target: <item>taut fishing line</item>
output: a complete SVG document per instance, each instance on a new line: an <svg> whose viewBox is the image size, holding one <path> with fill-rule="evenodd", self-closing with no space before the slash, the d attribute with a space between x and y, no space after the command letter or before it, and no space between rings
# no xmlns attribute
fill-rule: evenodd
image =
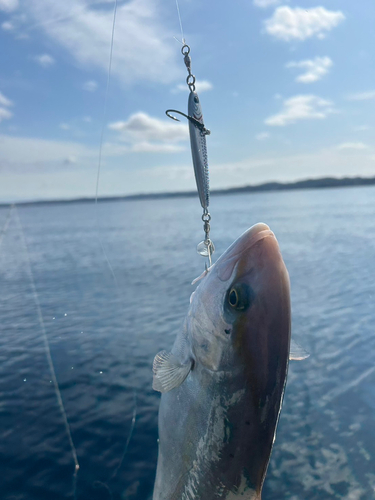
<svg viewBox="0 0 375 500"><path fill-rule="evenodd" d="M115 26L117 10L117 0L114 0L113 18L111 39L109 60L105 95L104 104L102 124L98 157L97 177L96 182L95 200L96 214L97 235L99 240L102 251L106 261L116 285L117 289L119 289L118 282L112 266L106 252L104 248L103 242L100 236L98 217L98 197L100 174L101 171L102 155L106 115L107 113L108 96L109 92L111 71L112 66L113 52L114 40Z"/></svg>
<svg viewBox="0 0 375 500"><path fill-rule="evenodd" d="M181 32L182 42L182 44L185 44L185 40L184 35L182 23L180 12L178 1L179 0L176 0L176 6L179 20Z"/></svg>
<svg viewBox="0 0 375 500"><path fill-rule="evenodd" d="M98 157L98 162L96 183L95 198L96 221L97 231L97 236L104 256L109 269L116 285L117 292L121 297L120 288L117 279L110 261L104 247L99 228L98 211L98 201L99 185L102 161L102 155L107 112L109 91L111 78L111 73L113 56L114 40L117 10L117 0L114 0L113 18L112 27L109 58L107 78L103 112L102 124ZM113 480L121 467L129 446L132 435L134 431L137 413L137 393L134 389L134 407L131 424L127 440L120 460L114 471L109 479L109 481ZM95 481L94 485L97 487L102 486L109 494L112 500L112 493L108 485L100 481Z"/></svg>
<svg viewBox="0 0 375 500"><path fill-rule="evenodd" d="M29 253L21 221L16 206L14 206L15 214L21 237L21 241L23 246L26 259L26 267L37 313L39 323L43 338L46 355L57 400L64 423L65 429L68 437L71 450L75 466L73 477L73 496L76 500L77 478L79 467L76 449L73 441L67 415L64 406L55 371L46 330L40 304L38 293L36 287L31 265Z"/></svg>
<svg viewBox="0 0 375 500"><path fill-rule="evenodd" d="M9 209L4 225L0 232L0 250L2 245L3 239L9 226L9 225L14 207L16 206L12 204Z"/></svg>

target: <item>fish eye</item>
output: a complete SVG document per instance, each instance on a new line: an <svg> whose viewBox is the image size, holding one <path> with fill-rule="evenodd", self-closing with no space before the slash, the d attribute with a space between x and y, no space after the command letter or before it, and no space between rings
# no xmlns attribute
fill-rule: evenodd
<svg viewBox="0 0 375 500"><path fill-rule="evenodd" d="M236 307L238 303L238 296L237 292L234 288L230 290L229 297L229 302L232 307Z"/></svg>
<svg viewBox="0 0 375 500"><path fill-rule="evenodd" d="M243 311L247 309L251 304L252 294L249 286L243 283L239 283L229 288L227 295L227 302L232 310Z"/></svg>
<svg viewBox="0 0 375 500"><path fill-rule="evenodd" d="M199 99L198 96L194 96L194 101L195 103L199 103Z"/></svg>

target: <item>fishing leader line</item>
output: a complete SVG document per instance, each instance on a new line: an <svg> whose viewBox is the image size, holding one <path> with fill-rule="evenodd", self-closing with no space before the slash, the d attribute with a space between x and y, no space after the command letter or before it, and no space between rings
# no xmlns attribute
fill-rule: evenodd
<svg viewBox="0 0 375 500"><path fill-rule="evenodd" d="M98 198L100 177L102 161L102 157L104 137L108 104L109 88L110 90L111 73L113 57L114 40L116 21L118 0L114 0L113 16L108 66L106 87L103 111L102 124L98 156L95 196L95 215L97 231L97 235L103 255L115 283L117 292L121 297L120 287L115 273L104 247L102 237L101 239L98 217ZM129 444L134 432L137 414L137 392L134 388L134 406L130 428L123 452L118 464L109 479L108 482L112 481L116 476L122 465L129 446ZM111 499L112 499L112 493L108 485L101 481L95 481L95 487L101 486L108 492Z"/></svg>
<svg viewBox="0 0 375 500"><path fill-rule="evenodd" d="M15 205L13 204L12 204L9 209L5 222L0 232L0 248L1 250L2 243L10 222Z"/></svg>
<svg viewBox="0 0 375 500"><path fill-rule="evenodd" d="M58 404L63 420L70 446L75 468L73 476L73 496L76 500L77 486L77 479L78 471L80 467L77 456L77 452L73 440L70 427L61 394L55 371L44 321L39 298L32 270L30 257L25 236L16 205L14 205L14 211L21 237L22 246L23 246L26 259L26 267L37 313L39 323L43 338L46 356L50 371Z"/></svg>

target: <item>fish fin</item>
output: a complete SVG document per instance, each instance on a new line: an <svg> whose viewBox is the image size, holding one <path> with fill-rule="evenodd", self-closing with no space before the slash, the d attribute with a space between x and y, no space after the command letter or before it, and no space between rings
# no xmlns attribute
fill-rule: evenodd
<svg viewBox="0 0 375 500"><path fill-rule="evenodd" d="M153 364L153 389L160 392L164 393L180 386L188 375L191 369L191 363L181 364L173 354L165 351L161 351L155 356Z"/></svg>
<svg viewBox="0 0 375 500"><path fill-rule="evenodd" d="M290 360L302 360L307 358L311 355L291 338L290 350L289 357Z"/></svg>

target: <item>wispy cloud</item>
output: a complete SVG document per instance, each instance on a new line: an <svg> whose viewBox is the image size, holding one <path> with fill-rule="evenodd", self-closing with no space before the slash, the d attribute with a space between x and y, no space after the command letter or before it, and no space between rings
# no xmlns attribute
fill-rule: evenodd
<svg viewBox="0 0 375 500"><path fill-rule="evenodd" d="M186 124L178 123L174 123L169 120L161 120L154 118L143 112L139 112L130 116L128 120L124 121L120 121L109 124L109 128L120 133L120 140L128 143L131 151L140 152L173 152L182 150L185 147L176 144L188 138L188 128Z"/></svg>
<svg viewBox="0 0 375 500"><path fill-rule="evenodd" d="M321 79L324 75L328 73L329 69L333 64L332 60L327 56L325 57L316 57L312 60L292 61L286 64L286 68L301 68L306 70L305 72L297 76L296 81L302 83L312 83Z"/></svg>
<svg viewBox="0 0 375 500"><path fill-rule="evenodd" d="M370 127L367 125L362 125L355 127L352 129L356 132L358 132L370 130Z"/></svg>
<svg viewBox="0 0 375 500"><path fill-rule="evenodd" d="M337 146L336 148L339 150L349 149L356 150L360 150L369 149L369 146L361 142L345 142L347 143L342 143Z"/></svg>
<svg viewBox="0 0 375 500"><path fill-rule="evenodd" d="M69 130L70 128L69 124L65 123L60 123L59 128L63 130Z"/></svg>
<svg viewBox="0 0 375 500"><path fill-rule="evenodd" d="M195 84L196 90L199 94L200 93L207 91L212 90L213 86L212 83L206 80L200 80L202 81L197 80ZM182 92L186 92L189 90L187 85L185 84L179 84L171 90L172 93Z"/></svg>
<svg viewBox="0 0 375 500"><path fill-rule="evenodd" d="M375 90L370 90L372 91L368 91L352 94L348 96L347 97L348 100L359 100L357 101L366 100L370 100L375 99Z"/></svg>
<svg viewBox="0 0 375 500"><path fill-rule="evenodd" d="M1 28L5 31L12 31L14 29L14 25L10 22L8 21L6 21L1 24Z"/></svg>
<svg viewBox="0 0 375 500"><path fill-rule="evenodd" d="M93 80L88 80L90 81L86 81L82 86L83 90L90 92L92 92L96 91L98 87L98 83L97 82Z"/></svg>
<svg viewBox="0 0 375 500"><path fill-rule="evenodd" d="M174 144L157 143L145 142L135 143L131 148L131 152L142 152L165 153L173 153L185 150L186 149L182 146Z"/></svg>
<svg viewBox="0 0 375 500"><path fill-rule="evenodd" d="M0 0L0 11L11 12L17 9L19 4L18 0Z"/></svg>
<svg viewBox="0 0 375 500"><path fill-rule="evenodd" d="M13 102L9 99L0 91L0 105L3 106L9 107L13 105Z"/></svg>
<svg viewBox="0 0 375 500"><path fill-rule="evenodd" d="M0 108L0 124L3 120L10 119L13 115L8 109L1 107Z"/></svg>
<svg viewBox="0 0 375 500"><path fill-rule="evenodd" d="M78 162L82 165L86 162L91 165L92 160L97 157L97 148L89 148L82 144L75 142L60 141L26 137L17 137L4 135L0 135L0 162L3 169L7 169L7 165L12 171L14 168L22 170L25 166L29 170L33 165L37 168L45 166L58 168L65 164L67 158L76 158Z"/></svg>
<svg viewBox="0 0 375 500"><path fill-rule="evenodd" d="M10 119L13 115L13 113L6 108L13 106L13 102L9 99L0 91L0 124L3 120Z"/></svg>
<svg viewBox="0 0 375 500"><path fill-rule="evenodd" d="M75 156L71 155L64 159L63 164L67 166L76 164L77 162L77 158Z"/></svg>
<svg viewBox="0 0 375 500"><path fill-rule="evenodd" d="M255 135L256 140L261 141L266 139L269 138L270 134L267 132L262 132Z"/></svg>
<svg viewBox="0 0 375 500"><path fill-rule="evenodd" d="M34 59L38 64L44 68L47 68L51 66L55 63L55 59L51 56L48 54L42 54L34 57Z"/></svg>
<svg viewBox="0 0 375 500"><path fill-rule="evenodd" d="M130 85L142 81L150 81L160 83L171 83L180 73L180 66L176 66L177 56L174 45L168 41L174 36L165 28L162 12L164 3L160 0L130 0L118 6L112 67L112 75ZM87 68L100 68L105 74L108 70L109 46L111 37L113 18L113 9L111 4L104 2L87 2L83 0L64 0L64 2L45 0L28 0L23 4L29 23L34 22L38 29L44 31L48 37L65 49L76 62Z"/></svg>
<svg viewBox="0 0 375 500"><path fill-rule="evenodd" d="M265 124L272 126L283 126L295 123L302 120L321 119L326 118L328 114L334 112L333 105L331 101L326 100L314 95L298 95L283 101L283 107L281 112L266 119Z"/></svg>
<svg viewBox="0 0 375 500"><path fill-rule="evenodd" d="M315 36L319 38L324 38L327 32L334 28L346 18L341 11L329 11L323 7L319 7L308 9L298 8L300 7L292 8L288 6L281 6L276 9L272 17L265 21L265 30L268 34L284 41L299 40L304 40Z"/></svg>
<svg viewBox="0 0 375 500"><path fill-rule="evenodd" d="M266 8L270 6L276 5L280 3L280 0L253 0L253 4L258 7L262 8Z"/></svg>

